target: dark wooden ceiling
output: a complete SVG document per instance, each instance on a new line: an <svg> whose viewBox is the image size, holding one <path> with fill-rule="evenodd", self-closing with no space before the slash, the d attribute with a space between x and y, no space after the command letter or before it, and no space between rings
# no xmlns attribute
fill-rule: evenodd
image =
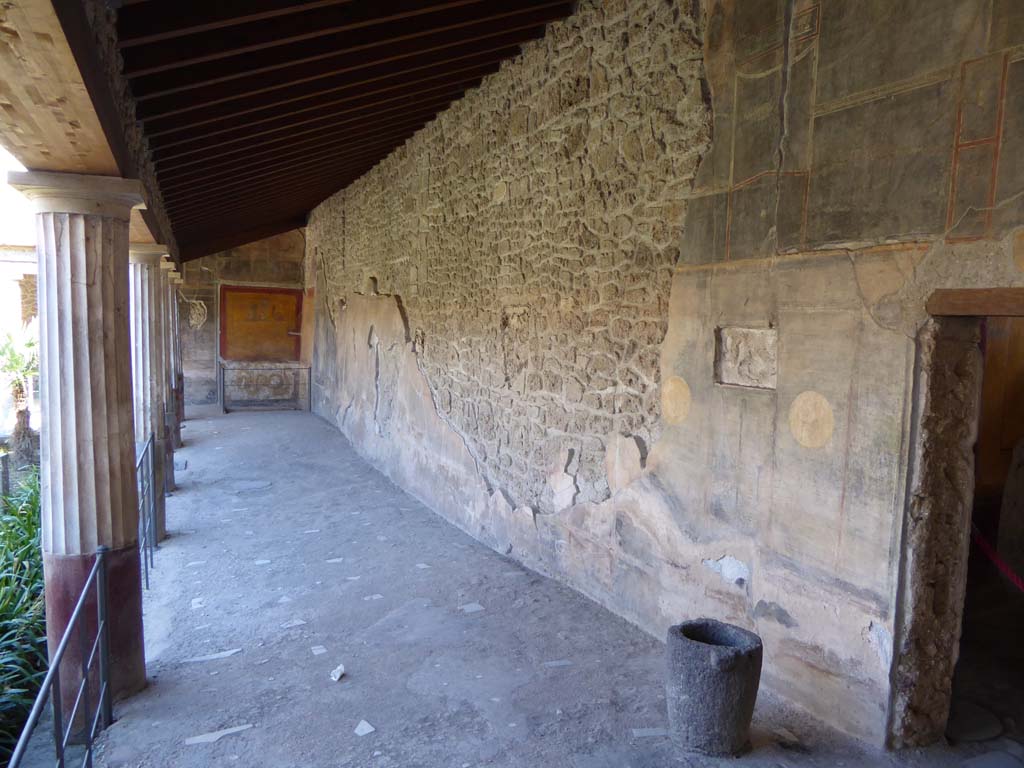
<svg viewBox="0 0 1024 768"><path fill-rule="evenodd" d="M573 0L125 0L118 12L118 36L124 67L157 171L158 181L183 261L304 225L306 214L321 201L358 178L505 60L519 54L521 43L543 36L547 23L572 13Z"/></svg>

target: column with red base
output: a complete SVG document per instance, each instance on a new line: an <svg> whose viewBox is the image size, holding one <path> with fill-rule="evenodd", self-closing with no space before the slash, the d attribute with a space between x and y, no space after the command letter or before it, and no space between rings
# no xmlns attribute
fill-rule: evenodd
<svg viewBox="0 0 1024 768"><path fill-rule="evenodd" d="M8 182L36 203L40 334L42 538L48 639L51 655L58 645L100 545L106 546L112 688L115 696L131 694L145 685L140 562L137 541L138 517L135 460L131 347L129 328L128 219L132 208L142 204L141 184L130 180L72 174L33 172L8 174ZM72 654L61 667L65 699L77 679L77 654ZM94 617L95 605L88 605L86 614Z"/></svg>

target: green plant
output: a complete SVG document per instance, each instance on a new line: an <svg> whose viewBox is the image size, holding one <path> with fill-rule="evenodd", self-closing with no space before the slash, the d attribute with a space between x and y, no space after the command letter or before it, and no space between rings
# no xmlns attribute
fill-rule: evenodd
<svg viewBox="0 0 1024 768"><path fill-rule="evenodd" d="M40 544L40 490L38 474L32 474L11 496L0 498L0 759L6 760L14 746L45 674L47 662L42 559Z"/></svg>
<svg viewBox="0 0 1024 768"><path fill-rule="evenodd" d="M37 376L39 363L38 348L38 324L33 320L16 333L7 333L0 345L0 372L7 381L17 408L24 408L30 394L32 377Z"/></svg>

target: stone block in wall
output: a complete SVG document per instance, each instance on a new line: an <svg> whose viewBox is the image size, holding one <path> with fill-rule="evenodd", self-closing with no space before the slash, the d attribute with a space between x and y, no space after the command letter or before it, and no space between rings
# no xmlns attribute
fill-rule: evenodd
<svg viewBox="0 0 1024 768"><path fill-rule="evenodd" d="M734 11L735 15L735 48L738 58L747 59L758 53L774 49L783 43L785 28L784 0L743 0L735 3Z"/></svg>
<svg viewBox="0 0 1024 768"><path fill-rule="evenodd" d="M748 77L736 75L736 111L733 156L733 179L737 184L752 178L758 174L774 170L777 164L777 151L782 127L779 118L779 102L781 98L782 82L781 69L768 74Z"/></svg>
<svg viewBox="0 0 1024 768"><path fill-rule="evenodd" d="M816 102L820 104L920 77L956 65L961 61L983 55L988 34L990 0L908 0L899 4L883 0L857 0L827 4L821 16L820 51Z"/></svg>
<svg viewBox="0 0 1024 768"><path fill-rule="evenodd" d="M719 193L695 198L690 201L681 246L680 264L690 266L718 262L725 258L726 229L728 218L728 193Z"/></svg>
<svg viewBox="0 0 1024 768"><path fill-rule="evenodd" d="M783 175L770 174L762 176L731 191L731 209L729 220L727 260L768 257L778 250L793 248L800 244L806 183L806 175L801 173L788 173Z"/></svg>
<svg viewBox="0 0 1024 768"><path fill-rule="evenodd" d="M1024 199L1016 197L1024 188L1024 60L1010 63L1007 70L1004 112L1005 116L1002 131L1002 145L1000 149L995 202L997 207L993 214L993 230L998 233L1020 224L1024 217Z"/></svg>
<svg viewBox="0 0 1024 768"><path fill-rule="evenodd" d="M208 376L190 375L186 371L185 382L185 405L204 405L215 404L218 400L216 379Z"/></svg>
<svg viewBox="0 0 1024 768"><path fill-rule="evenodd" d="M961 148L958 152L956 174L951 214L953 226L950 235L958 237L972 237L984 235L987 229L987 219L986 212L989 205L989 191L995 148L994 144L984 144Z"/></svg>
<svg viewBox="0 0 1024 768"><path fill-rule="evenodd" d="M949 79L877 100L822 115L815 119L813 157L814 176L809 190L806 239L811 244L901 236L944 231L948 196L935 190L948 190L956 106L955 97L958 86Z"/></svg>
<svg viewBox="0 0 1024 768"><path fill-rule="evenodd" d="M777 331L772 328L757 328L723 327L716 330L715 369L715 383L775 390L777 379L777 350L778 346Z"/></svg>
<svg viewBox="0 0 1024 768"><path fill-rule="evenodd" d="M1024 43L1024 4L1016 0L993 0L992 13L991 33L989 43L989 49L993 51Z"/></svg>
<svg viewBox="0 0 1024 768"><path fill-rule="evenodd" d="M232 362L224 367L224 408L256 408L279 408L305 410L309 409L309 369L286 363L254 363Z"/></svg>

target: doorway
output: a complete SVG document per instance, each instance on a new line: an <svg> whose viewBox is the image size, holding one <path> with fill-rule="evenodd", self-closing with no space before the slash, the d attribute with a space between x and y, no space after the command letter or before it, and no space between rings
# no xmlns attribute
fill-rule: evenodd
<svg viewBox="0 0 1024 768"><path fill-rule="evenodd" d="M1013 575L1022 571L1017 555L1024 543L1024 398L1024 317L990 316L981 318L982 381L975 455L975 479L971 520L971 543L968 560L960 650L953 681L951 712L946 735L953 740L987 740L1004 734L1019 741L1024 740L1024 602L1024 595Z"/></svg>
<svg viewBox="0 0 1024 768"><path fill-rule="evenodd" d="M981 430L982 400L992 400L985 413L993 426L1007 422L1006 407L1019 411L1012 394L1021 390L1020 380L998 369L1021 360L1016 341L1001 351L1004 318L1024 318L1024 289L937 289L925 304L930 317L917 336L907 483L895 619L889 729L891 748L927 745L954 731L960 739L986 737L997 729L1019 733L1024 715L1013 695L997 703L997 689L1021 691L1020 634L1024 628L1016 608L1020 596L1009 596L1007 577L996 572L983 547L972 542L976 486L979 491L978 512L979 530L991 554L998 554L1005 488L1012 482L1012 470L1005 481L994 482L992 449L1012 439L1012 435ZM1011 394L1009 400L992 395L997 390ZM980 436L983 455L976 459ZM983 394L983 380L990 390Z"/></svg>

